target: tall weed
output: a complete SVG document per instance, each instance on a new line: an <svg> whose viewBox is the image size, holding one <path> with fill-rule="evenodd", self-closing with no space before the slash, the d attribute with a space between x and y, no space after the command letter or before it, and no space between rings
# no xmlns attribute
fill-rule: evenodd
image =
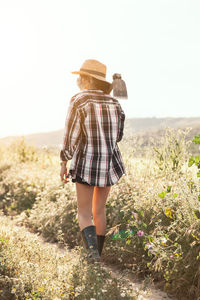
<svg viewBox="0 0 200 300"><path fill-rule="evenodd" d="M197 299L200 292L198 281L199 272L198 267L200 247L199 225L200 215L200 204L198 199L200 184L197 174L197 165L192 164L189 168L188 164L190 156L189 147L192 141L186 141L188 129L184 131L167 129L159 144L153 142L151 147L144 147L143 141L138 141L134 146L134 141L122 142L120 146L126 169L126 175L112 188L106 205L107 225L106 241L102 255L104 260L111 263L117 264L123 268L128 268L138 275L148 278L152 278L155 282L159 282L166 290L182 300ZM59 181L59 157L52 156L52 163L48 157L46 163L44 158L36 162L21 162L1 171L1 201L5 201L7 214L12 213L9 209L13 202L19 203L25 198L27 203L31 203L31 193L29 199L25 189L29 188L31 192L33 183L35 189L34 200L28 209L23 205L24 209L18 210L16 204L12 209L17 215L14 219L21 224L25 224L30 227L36 232L40 232L51 241L58 241L63 244L68 243L72 248L80 244L80 232L77 217L75 186L71 183L65 185Z"/></svg>

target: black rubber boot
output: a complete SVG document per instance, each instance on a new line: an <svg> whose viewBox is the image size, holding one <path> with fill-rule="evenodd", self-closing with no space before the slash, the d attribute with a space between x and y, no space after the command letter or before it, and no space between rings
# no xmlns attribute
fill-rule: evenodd
<svg viewBox="0 0 200 300"><path fill-rule="evenodd" d="M101 255L103 248L105 237L105 235L97 235L97 242L99 254L101 257Z"/></svg>
<svg viewBox="0 0 200 300"><path fill-rule="evenodd" d="M100 260L99 251L98 253L97 239L96 230L96 226L93 225L85 227L81 232L82 238L84 245L87 251L87 258L88 262L95 262Z"/></svg>

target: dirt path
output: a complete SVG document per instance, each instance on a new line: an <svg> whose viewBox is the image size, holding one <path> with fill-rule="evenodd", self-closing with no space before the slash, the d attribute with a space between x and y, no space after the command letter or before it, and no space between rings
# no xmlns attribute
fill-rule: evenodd
<svg viewBox="0 0 200 300"><path fill-rule="evenodd" d="M177 300L174 298L170 297L164 292L155 288L156 287L152 284L148 284L146 288L145 283L146 282L140 282L135 278L133 276L130 271L126 270L121 271L120 269L112 265L108 265L108 264L102 261L100 263L102 268L107 272L109 272L113 278L115 278L118 280L123 281L124 290L129 289L133 290L133 296L138 297L135 299L140 300ZM13 225L20 227L22 227L27 231L27 235L34 236L36 236L39 242L44 245L50 245L55 248L54 249L60 253L65 254L66 250L63 246L62 248L58 243L52 243L46 242L42 235L35 234L31 232L24 226L19 225L16 220L11 217L7 216L6 218L10 218L13 222ZM67 251L70 251L69 247L68 249L67 247Z"/></svg>
<svg viewBox="0 0 200 300"><path fill-rule="evenodd" d="M139 300L169 300L176 299L171 297L170 297L165 293L155 288L152 284L145 288L143 283L138 282L138 280L133 278L130 273L128 274L125 273L127 272L122 272L117 268L113 266L110 266L106 264L102 263L102 264L104 268L107 272L111 271L112 273L112 277L114 277L118 279L119 280L125 280L127 287L130 287L139 294L138 299Z"/></svg>

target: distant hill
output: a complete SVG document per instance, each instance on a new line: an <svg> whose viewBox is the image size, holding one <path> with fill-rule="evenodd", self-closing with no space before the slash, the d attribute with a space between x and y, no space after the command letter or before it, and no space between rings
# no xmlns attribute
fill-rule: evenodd
<svg viewBox="0 0 200 300"><path fill-rule="evenodd" d="M150 132L154 137L156 134L161 135L164 129L167 127L178 129L178 128L183 129L188 127L192 128L191 132L191 136L196 134L200 134L200 117L192 118L158 118L152 117L154 118L138 118L126 119L125 126L124 135L127 136L141 134L149 136ZM29 143L34 145L38 147L43 147L43 146L56 148L61 146L63 141L64 128L56 131L37 133L28 135L24 135L25 140ZM15 139L20 136L8 136L0 139L0 141L8 145Z"/></svg>
<svg viewBox="0 0 200 300"><path fill-rule="evenodd" d="M36 133L34 134L24 135L24 137L27 142L28 143L34 145L38 147L45 147L43 146L56 148L58 147L62 144L64 132L64 128L60 130L47 132ZM0 141L7 145L8 145L12 142L17 138L22 137L23 136L9 136L7 137L1 138Z"/></svg>
<svg viewBox="0 0 200 300"><path fill-rule="evenodd" d="M136 118L128 119L126 123L126 131L130 130L134 132L138 132L144 131L142 132L149 131L156 131L165 129L167 127L179 129L177 128L184 128L189 127L193 128L198 127L200 130L200 117L192 118L158 118L154 117L152 118Z"/></svg>

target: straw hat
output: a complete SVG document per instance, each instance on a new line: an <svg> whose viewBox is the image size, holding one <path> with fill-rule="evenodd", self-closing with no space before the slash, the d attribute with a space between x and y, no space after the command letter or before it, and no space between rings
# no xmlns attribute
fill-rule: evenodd
<svg viewBox="0 0 200 300"><path fill-rule="evenodd" d="M90 76L102 81L104 81L105 83L112 84L106 80L106 66L100 62L96 60L92 59L89 59L84 62L79 71L75 71L71 73L73 74L77 74Z"/></svg>

